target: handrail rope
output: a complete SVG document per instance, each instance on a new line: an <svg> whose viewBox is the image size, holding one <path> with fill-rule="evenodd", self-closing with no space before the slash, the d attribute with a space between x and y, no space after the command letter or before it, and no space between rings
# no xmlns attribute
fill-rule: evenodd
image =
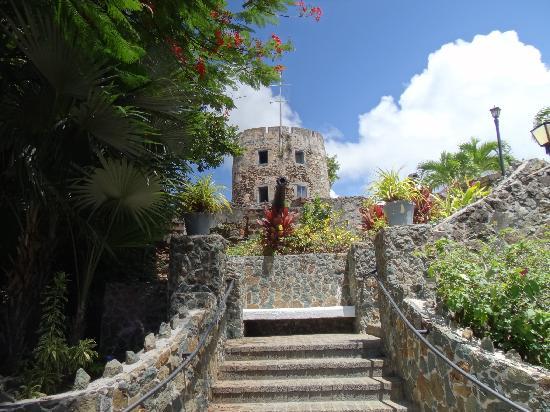
<svg viewBox="0 0 550 412"><path fill-rule="evenodd" d="M479 387L484 391L489 393L505 403L519 411L526 412L530 412L529 410L524 408L483 383L472 375L466 372L448 358L442 353L426 339L421 334L411 323L405 316L384 286L378 276L374 276L383 292L388 299L391 305L396 311L406 325L422 343L424 343L432 352L446 363L453 369L458 372ZM366 275L373 275L377 273L376 268Z"/></svg>
<svg viewBox="0 0 550 412"><path fill-rule="evenodd" d="M219 320L221 316L225 311L227 300L234 286L235 280L232 278L217 309L212 320L205 331L201 336L195 350L189 354L185 360L169 375L161 382L142 396L135 402L125 408L122 412L129 412L141 405L169 383L171 381L185 368L189 365L194 358L198 355L199 351L203 348L210 333Z"/></svg>

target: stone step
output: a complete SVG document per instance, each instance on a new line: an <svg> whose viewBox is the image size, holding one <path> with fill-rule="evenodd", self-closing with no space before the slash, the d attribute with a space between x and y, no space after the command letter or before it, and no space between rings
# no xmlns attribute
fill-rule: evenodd
<svg viewBox="0 0 550 412"><path fill-rule="evenodd" d="M218 403L275 402L304 401L368 400L383 400L397 399L401 398L401 382L381 377L345 377L343 378L313 378L291 379L239 380L226 380L216 382L212 387L213 401Z"/></svg>
<svg viewBox="0 0 550 412"><path fill-rule="evenodd" d="M219 367L218 374L218 379L223 380L238 379L242 380L251 379L279 379L299 377L353 377L357 376L376 377L382 376L384 364L384 359L380 358L365 359L359 358L322 358L320 359L288 359L266 360L232 361L226 361Z"/></svg>
<svg viewBox="0 0 550 412"><path fill-rule="evenodd" d="M363 411L374 412L405 412L413 410L392 401L384 401L368 400L366 401L341 401L297 402L256 403L214 404L210 405L209 412L302 412L306 411L317 412L359 412Z"/></svg>
<svg viewBox="0 0 550 412"><path fill-rule="evenodd" d="M226 359L231 360L289 359L304 358L330 358L339 357L366 358L381 355L381 338L363 334L318 334L316 335L300 335L244 338L228 340L225 345Z"/></svg>

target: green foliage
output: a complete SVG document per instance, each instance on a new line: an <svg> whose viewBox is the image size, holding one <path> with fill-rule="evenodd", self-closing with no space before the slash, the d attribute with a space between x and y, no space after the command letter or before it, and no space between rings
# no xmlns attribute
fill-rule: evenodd
<svg viewBox="0 0 550 412"><path fill-rule="evenodd" d="M358 237L355 234L348 230L345 224L340 222L340 214L334 212L329 204L316 197L304 205L300 220L300 224L294 231L290 237L282 253L287 254L314 253L333 253L346 252L353 242L357 241Z"/></svg>
<svg viewBox="0 0 550 412"><path fill-rule="evenodd" d="M330 187L332 187L335 182L339 179L338 172L340 169L340 165L337 159L336 155L332 156L328 156L326 157L328 173Z"/></svg>
<svg viewBox="0 0 550 412"><path fill-rule="evenodd" d="M319 197L315 197L313 200L306 202L303 206L300 222L301 224L310 226L314 228L322 226L325 221L330 220L333 214L331 206L326 202L322 201Z"/></svg>
<svg viewBox="0 0 550 412"><path fill-rule="evenodd" d="M304 205L299 224L289 234L274 252L278 254L328 253L338 253L348 251L351 244L359 240L359 236L348 230L344 222L340 222L340 214L332 211L330 205L318 198L314 198ZM256 237L236 244L228 248L228 254L241 256L252 255L263 255L264 251L261 237Z"/></svg>
<svg viewBox="0 0 550 412"><path fill-rule="evenodd" d="M461 325L471 327L478 337L488 336L503 350L516 349L524 359L532 363L550 367L550 361L550 278L550 230L539 237L525 237L515 233L505 233L488 241L467 246L447 240L440 240L435 243L430 251L434 258L427 273L437 279L437 293Z"/></svg>
<svg viewBox="0 0 550 412"><path fill-rule="evenodd" d="M541 109L535 116L533 120L533 128L534 128L545 122L546 122L550 121L550 106Z"/></svg>
<svg viewBox="0 0 550 412"><path fill-rule="evenodd" d="M397 171L391 170L389 171L379 170L377 180L371 185L371 189L375 198L381 201L385 201L387 202L399 200L407 200L412 201L418 194L414 181L410 178L407 177L402 179Z"/></svg>
<svg viewBox="0 0 550 412"><path fill-rule="evenodd" d="M449 216L472 203L486 196L490 193L490 189L483 187L480 182L476 182L464 188L461 185L455 184L453 186L449 187L445 197L436 196L434 211L433 213L436 218L444 218Z"/></svg>
<svg viewBox="0 0 550 412"><path fill-rule="evenodd" d="M500 171L498 152L498 143L494 141L481 143L479 139L472 137L469 142L462 143L456 153L442 152L438 161L428 161L420 163L418 167L422 175L422 178L430 187L435 188L453 185L457 182L474 179L480 177L483 173ZM513 158L510 154L510 147L505 142L503 145L503 159L506 167L512 162Z"/></svg>
<svg viewBox="0 0 550 412"><path fill-rule="evenodd" d="M20 391L20 397L30 397L39 395L43 393L54 393L62 388L67 379L72 377L78 368L90 365L98 355L93 349L96 345L92 339L81 340L74 346L68 346L65 335L66 322L65 309L67 301L67 277L65 273L59 272L54 275L51 283L42 292L41 308L42 312L38 331L39 337L37 345L32 353L32 358L23 374L24 383Z"/></svg>
<svg viewBox="0 0 550 412"><path fill-rule="evenodd" d="M241 241L237 243L231 245L227 248L226 252L228 256L259 256L263 255L263 248L261 240L259 236L256 236L249 239Z"/></svg>
<svg viewBox="0 0 550 412"><path fill-rule="evenodd" d="M215 213L225 210L223 209L231 210L230 204L223 194L220 191L223 190L223 186L216 185L213 181L211 175L199 177L194 183L190 182L185 183L183 191L179 195L179 199L181 206L182 213L204 212Z"/></svg>

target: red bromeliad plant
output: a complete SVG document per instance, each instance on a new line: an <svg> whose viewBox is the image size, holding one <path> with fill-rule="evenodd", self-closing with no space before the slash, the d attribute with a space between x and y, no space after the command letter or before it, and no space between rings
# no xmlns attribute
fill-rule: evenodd
<svg viewBox="0 0 550 412"><path fill-rule="evenodd" d="M433 209L436 204L436 199L429 187L422 187L418 189L418 195L413 200L415 205L414 210L413 223L418 224L428 223L432 216Z"/></svg>
<svg viewBox="0 0 550 412"><path fill-rule="evenodd" d="M288 207L277 209L273 207L264 209L264 218L258 220L258 224L262 227L262 243L265 255L271 255L276 251L281 249L284 245L286 240L293 232L296 215L289 211Z"/></svg>
<svg viewBox="0 0 550 412"><path fill-rule="evenodd" d="M378 204L374 203L367 202L360 210L362 218L362 229L366 232L376 231L385 226L386 224L386 219L383 210L383 206Z"/></svg>

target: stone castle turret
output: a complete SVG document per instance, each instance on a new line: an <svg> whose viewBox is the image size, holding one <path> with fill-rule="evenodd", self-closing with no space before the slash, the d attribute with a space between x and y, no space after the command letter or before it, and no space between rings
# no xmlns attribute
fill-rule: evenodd
<svg viewBox="0 0 550 412"><path fill-rule="evenodd" d="M282 175L288 179L289 194L291 199L302 198L308 198L317 196L325 198L330 197L330 189L323 135L317 132L302 128L283 127L280 138L279 127L247 129L239 135L239 143L244 149L243 155L234 157L232 175L232 200L234 204L245 206L273 200L277 178Z"/></svg>

